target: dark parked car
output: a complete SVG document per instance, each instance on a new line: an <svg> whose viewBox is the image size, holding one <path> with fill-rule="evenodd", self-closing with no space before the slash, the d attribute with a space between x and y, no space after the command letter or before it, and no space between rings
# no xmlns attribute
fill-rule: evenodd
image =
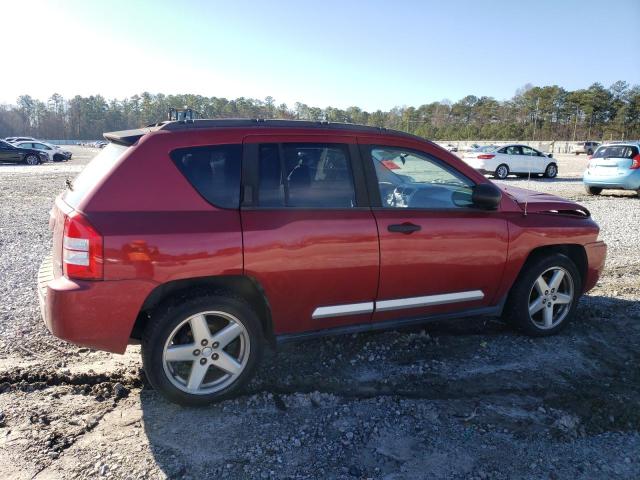
<svg viewBox="0 0 640 480"><path fill-rule="evenodd" d="M559 332L573 317L580 295L594 287L604 265L606 245L598 239L599 228L583 206L554 196L512 187L499 187L451 153L419 137L367 126L291 121L197 120L167 122L149 128L104 134L110 142L56 201L49 223L53 231L53 250L39 270L39 295L44 321L53 334L79 344L122 354L130 343L141 342L145 373L153 386L172 400L186 404L201 404L231 396L248 381L260 358L263 344L410 325L431 320L470 316L499 316L528 335L543 336Z"/></svg>
<svg viewBox="0 0 640 480"><path fill-rule="evenodd" d="M12 144L20 148L25 148L37 150L45 154L50 161L59 162L69 160L72 156L72 152L63 149L59 146L40 141L16 141Z"/></svg>
<svg viewBox="0 0 640 480"><path fill-rule="evenodd" d="M0 162L25 163L29 165L37 165L48 160L46 153L30 148L19 148L3 140L0 140Z"/></svg>

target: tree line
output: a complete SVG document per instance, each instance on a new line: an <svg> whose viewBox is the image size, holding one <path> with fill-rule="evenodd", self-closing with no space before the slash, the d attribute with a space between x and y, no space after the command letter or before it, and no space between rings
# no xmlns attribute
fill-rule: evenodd
<svg viewBox="0 0 640 480"><path fill-rule="evenodd" d="M67 99L56 93L44 101L25 95L19 97L15 105L0 105L0 137L26 135L44 139L100 139L104 132L134 128L166 120L169 109L187 106L195 110L201 118L275 118L357 123L401 130L435 140L597 140L640 139L640 85L630 86L626 81L618 81L607 88L597 82L585 89L570 91L556 85L540 87L529 84L518 90L511 99L503 101L490 97L469 95L454 103L446 100L429 103L418 107L406 106L369 112L355 106L344 109L330 107L322 108L296 103L292 108L269 97L262 100L242 97L233 99L186 94L172 95L144 93L123 99L107 99L100 95L78 96Z"/></svg>

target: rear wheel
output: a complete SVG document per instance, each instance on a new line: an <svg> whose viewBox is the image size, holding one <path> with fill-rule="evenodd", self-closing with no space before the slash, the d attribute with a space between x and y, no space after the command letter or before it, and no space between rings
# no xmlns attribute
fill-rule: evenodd
<svg viewBox="0 0 640 480"><path fill-rule="evenodd" d="M587 150L587 154L590 155L594 154L593 153L593 151L594 150L591 149Z"/></svg>
<svg viewBox="0 0 640 480"><path fill-rule="evenodd" d="M25 158L24 162L28 165L37 165L41 163L39 158L37 155L33 154L28 154Z"/></svg>
<svg viewBox="0 0 640 480"><path fill-rule="evenodd" d="M598 187L585 186L585 191L590 195L600 195L603 189Z"/></svg>
<svg viewBox="0 0 640 480"><path fill-rule="evenodd" d="M145 372L152 386L172 401L185 405L202 405L227 398L237 392L247 383L253 373L260 358L262 347L260 322L252 308L240 298L226 295L211 295L188 300L176 306L171 304L152 317L143 337L143 361Z"/></svg>
<svg viewBox="0 0 640 480"><path fill-rule="evenodd" d="M528 262L512 289L508 298L503 317L511 324L527 335L536 336L546 336L556 333L566 326L569 322L573 318L582 287L580 275L574 263L567 256L557 253L546 256L539 256Z"/></svg>
<svg viewBox="0 0 640 480"><path fill-rule="evenodd" d="M509 170L508 166L504 164L500 164L496 169L494 173L494 176L499 179L505 179L509 174Z"/></svg>
<svg viewBox="0 0 640 480"><path fill-rule="evenodd" d="M544 177L549 178L554 178L557 176L558 170L557 165L553 163L550 163L546 168L544 173Z"/></svg>

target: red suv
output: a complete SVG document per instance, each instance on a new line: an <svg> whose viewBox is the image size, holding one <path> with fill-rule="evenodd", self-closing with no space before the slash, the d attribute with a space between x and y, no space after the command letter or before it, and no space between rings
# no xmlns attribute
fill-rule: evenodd
<svg viewBox="0 0 640 480"><path fill-rule="evenodd" d="M246 383L259 360L264 341L275 343L318 336L406 326L432 319L485 315L503 317L526 334L540 336L556 333L572 318L580 295L594 286L604 265L606 245L597 239L599 229L584 207L557 197L516 188L497 186L447 151L421 138L383 129L356 125L272 120L197 120L163 123L149 128L104 134L109 144L83 171L52 208L53 252L40 268L39 287L43 318L53 335L81 345L122 353L130 343L141 341L144 367L150 383L172 400L185 404L201 404L229 396Z"/></svg>

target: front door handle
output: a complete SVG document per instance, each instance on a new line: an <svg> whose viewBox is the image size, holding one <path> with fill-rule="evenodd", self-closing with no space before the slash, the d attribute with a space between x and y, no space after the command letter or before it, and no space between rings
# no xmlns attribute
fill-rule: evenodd
<svg viewBox="0 0 640 480"><path fill-rule="evenodd" d="M409 234L417 231L421 230L421 226L411 223L408 222L400 224L392 224L387 227L389 232Z"/></svg>

